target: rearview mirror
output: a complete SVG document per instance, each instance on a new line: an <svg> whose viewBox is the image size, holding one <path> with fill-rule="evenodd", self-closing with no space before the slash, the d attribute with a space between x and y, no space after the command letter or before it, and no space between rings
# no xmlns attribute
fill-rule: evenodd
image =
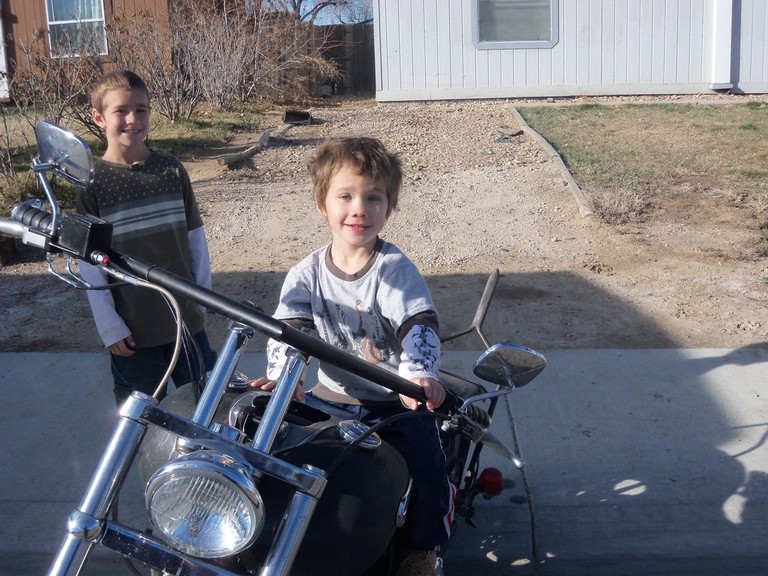
<svg viewBox="0 0 768 576"><path fill-rule="evenodd" d="M87 187L93 181L94 171L91 150L87 143L70 131L56 124L46 121L38 121L35 131L38 149L38 156L36 169L49 169L69 182L81 188Z"/></svg>
<svg viewBox="0 0 768 576"><path fill-rule="evenodd" d="M544 356L538 352L524 346L507 343L499 343L491 347L479 357L473 368L473 372L478 377L501 386L521 387L533 380L544 368L547 362Z"/></svg>

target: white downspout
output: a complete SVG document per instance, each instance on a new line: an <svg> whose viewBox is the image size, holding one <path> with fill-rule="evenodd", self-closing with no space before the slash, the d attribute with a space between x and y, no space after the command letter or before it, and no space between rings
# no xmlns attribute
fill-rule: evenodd
<svg viewBox="0 0 768 576"><path fill-rule="evenodd" d="M0 101L7 100L9 97L9 89L7 76L8 68L5 43L6 39L3 27L2 16L2 11L0 8Z"/></svg>
<svg viewBox="0 0 768 576"><path fill-rule="evenodd" d="M713 4L712 56L712 62L710 88L714 90L732 89L734 85L731 76L732 48L733 14L734 4L733 0L712 0Z"/></svg>

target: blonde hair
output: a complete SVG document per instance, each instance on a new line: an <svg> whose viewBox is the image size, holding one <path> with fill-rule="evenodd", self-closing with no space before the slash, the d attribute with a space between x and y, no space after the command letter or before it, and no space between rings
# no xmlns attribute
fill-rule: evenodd
<svg viewBox="0 0 768 576"><path fill-rule="evenodd" d="M96 82L91 91L91 106L100 113L104 113L104 100L108 92L115 90L140 90L146 95L148 103L150 99L149 89L142 78L133 72L128 70L117 70L104 75Z"/></svg>
<svg viewBox="0 0 768 576"><path fill-rule="evenodd" d="M315 156L307 165L313 184L313 197L319 209L324 206L331 180L343 167L350 167L359 175L363 175L385 184L388 203L386 214L388 218L397 206L402 180L402 167L398 154L390 153L378 139L367 137L347 137L327 140L318 147Z"/></svg>

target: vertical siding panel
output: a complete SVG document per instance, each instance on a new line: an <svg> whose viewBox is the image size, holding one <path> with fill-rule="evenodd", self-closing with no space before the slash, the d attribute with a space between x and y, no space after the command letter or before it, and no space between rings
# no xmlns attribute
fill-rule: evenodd
<svg viewBox="0 0 768 576"><path fill-rule="evenodd" d="M413 23L411 17L410 0L398 0L398 26L397 31L399 50L398 64L400 87L404 89L413 89L415 72L413 64L414 52L413 38L414 30Z"/></svg>
<svg viewBox="0 0 768 576"><path fill-rule="evenodd" d="M754 5L757 18L761 24L760 30L757 34L752 36L752 42L755 47L756 56L752 69L752 73L750 79L751 82L766 82L768 67L768 43L765 41L768 28L768 8L764 3L760 4L760 8L758 11L756 2Z"/></svg>
<svg viewBox="0 0 768 576"><path fill-rule="evenodd" d="M451 47L450 72L450 86L460 88L465 86L464 53L463 20L462 0L451 0L450 5L450 43Z"/></svg>
<svg viewBox="0 0 768 576"><path fill-rule="evenodd" d="M488 83L489 87L497 88L502 86L502 71L503 65L500 50L487 50L488 56L487 55L488 64Z"/></svg>
<svg viewBox="0 0 768 576"><path fill-rule="evenodd" d="M480 88L488 88L491 84L491 60L494 51L488 50L476 50L473 42L474 36L474 25L470 12L470 16L465 16L465 37L468 44L467 52L470 54L465 57L468 63L471 63L476 85Z"/></svg>
<svg viewBox="0 0 768 576"><path fill-rule="evenodd" d="M464 83L465 87L472 87L481 88L487 86L487 67L484 68L481 63L481 57L484 59L487 55L480 54L480 51L476 50L473 43L472 16L472 6L461 3L463 13L461 23L462 47L462 57L464 73L465 74Z"/></svg>
<svg viewBox="0 0 768 576"><path fill-rule="evenodd" d="M539 85L544 86L553 86L555 83L553 79L553 57L554 51L550 50L538 50L538 71Z"/></svg>
<svg viewBox="0 0 768 576"><path fill-rule="evenodd" d="M679 8L679 0L667 0L665 7L664 43L663 80L666 83L673 83L677 81L677 69L678 35L680 31Z"/></svg>
<svg viewBox="0 0 768 576"><path fill-rule="evenodd" d="M577 5L575 38L576 58L576 70L577 72L576 83L580 85L588 84L590 80L590 46L592 39L590 36L590 0L580 0Z"/></svg>
<svg viewBox="0 0 768 576"><path fill-rule="evenodd" d="M652 83L653 59L653 18L654 14L652 1L645 0L640 3L639 22L639 46L638 55L639 61L637 82L641 83Z"/></svg>
<svg viewBox="0 0 768 576"><path fill-rule="evenodd" d="M539 50L524 50L525 58L525 71L526 81L525 85L541 85L541 82L539 74Z"/></svg>
<svg viewBox="0 0 768 576"><path fill-rule="evenodd" d="M628 84L628 69L627 65L628 55L628 18L627 7L625 3L611 3L614 7L613 19L614 19L614 66L615 74L613 80L616 84Z"/></svg>
<svg viewBox="0 0 768 576"><path fill-rule="evenodd" d="M425 55L426 61L425 65L426 79L425 85L428 90L433 90L439 88L440 83L439 78L439 66L440 54L438 22L438 0L423 0L422 3L424 7L424 19L426 26L428 41L425 46Z"/></svg>
<svg viewBox="0 0 768 576"><path fill-rule="evenodd" d="M627 49L624 56L625 58L627 74L627 83L634 84L640 82L641 58L640 19L641 16L639 0L629 0L627 8Z"/></svg>
<svg viewBox="0 0 768 576"><path fill-rule="evenodd" d="M562 34L561 40L563 57L563 73L564 71L563 83L567 85L573 85L578 83L578 75L577 64L578 58L576 41L578 24L577 17L578 4L573 2L560 2L563 7L563 22L561 30Z"/></svg>
<svg viewBox="0 0 768 576"><path fill-rule="evenodd" d="M401 88L399 64L399 31L398 4L390 1L384 0L388 5L385 24L386 35L384 37L384 67L386 70L386 81L389 90L396 90Z"/></svg>
<svg viewBox="0 0 768 576"><path fill-rule="evenodd" d="M382 4L382 0L373 0L372 5L372 9L374 20L374 49L375 75L375 85L377 93L383 92L387 86L385 79L384 66L383 67L384 57L382 45L382 40L386 35L385 20L385 16Z"/></svg>
<svg viewBox="0 0 768 576"><path fill-rule="evenodd" d="M601 18L601 36L600 49L602 62L601 83L616 83L617 73L615 59L616 33L615 3L601 0L600 6Z"/></svg>
<svg viewBox="0 0 768 576"><path fill-rule="evenodd" d="M702 77L706 82L710 82L713 72L714 55L715 15L715 8L714 4L716 0L706 0L705 5L701 7L703 20L702 57Z"/></svg>
<svg viewBox="0 0 768 576"><path fill-rule="evenodd" d="M411 4L410 19L412 30L410 31L413 52L412 59L412 75L413 73L412 85L415 90L425 90L427 83L426 77L427 73L426 63L428 50L426 48L433 37L432 32L425 22L424 13L424 5L420 2L415 2Z"/></svg>
<svg viewBox="0 0 768 576"><path fill-rule="evenodd" d="M706 34L705 19L705 11L709 7L703 6L695 0L691 1L690 19L691 39L689 45L688 66L691 74L694 81L701 82L705 76L704 67L704 39Z"/></svg>
<svg viewBox="0 0 768 576"><path fill-rule="evenodd" d="M653 15L650 29L652 41L651 44L651 73L649 81L653 83L664 83L665 51L664 42L666 37L665 33L666 21L666 0L653 0L652 9Z"/></svg>
<svg viewBox="0 0 768 576"><path fill-rule="evenodd" d="M768 66L768 44L765 40L768 33L768 8L765 3L761 3L753 2L752 10L753 10L754 21L760 22L757 28L751 37L753 54L749 80L751 82L766 82Z"/></svg>
<svg viewBox="0 0 768 576"><path fill-rule="evenodd" d="M444 1L435 3L440 5L437 8L437 63L437 88L449 88L451 85L451 60L453 56L451 42L451 16L450 5Z"/></svg>
<svg viewBox="0 0 768 576"><path fill-rule="evenodd" d="M744 0L743 5L744 12L741 18L742 34L742 54L740 68L743 82L765 82L766 75L765 71L768 60L766 53L768 46L765 41L768 30L768 12L765 3L752 0Z"/></svg>
<svg viewBox="0 0 768 576"><path fill-rule="evenodd" d="M675 66L675 78L677 82L690 82L692 77L693 71L690 65L690 50L693 30L691 26L692 20L691 7L690 0L680 0L678 10L678 29L677 53L673 63Z"/></svg>
<svg viewBox="0 0 768 576"><path fill-rule="evenodd" d="M511 60L509 70L510 75L508 80L514 85L525 86L527 81L526 60L526 50L513 50L513 57Z"/></svg>
<svg viewBox="0 0 768 576"><path fill-rule="evenodd" d="M559 42L550 51L550 78L551 85L565 85L565 52L564 48L565 44L565 36L569 23L566 17L564 2L559 2L559 12L558 16L559 24Z"/></svg>
<svg viewBox="0 0 768 576"><path fill-rule="evenodd" d="M551 66L550 64L551 60L551 51L537 50L535 61L531 64L535 66L535 78L536 76L538 86L549 86L552 84L550 76Z"/></svg>
<svg viewBox="0 0 768 576"><path fill-rule="evenodd" d="M601 0L590 0L589 11L589 44L588 49L589 61L588 84L592 85L602 83L606 75L611 73L606 68L605 56L603 53L603 49L607 34L604 28L602 4Z"/></svg>
<svg viewBox="0 0 768 576"><path fill-rule="evenodd" d="M750 82L765 83L768 76L768 42L765 41L768 28L768 6L763 3L758 11L755 3L756 15L761 24L761 28L758 34L752 37L753 44L756 48L757 55L750 79Z"/></svg>

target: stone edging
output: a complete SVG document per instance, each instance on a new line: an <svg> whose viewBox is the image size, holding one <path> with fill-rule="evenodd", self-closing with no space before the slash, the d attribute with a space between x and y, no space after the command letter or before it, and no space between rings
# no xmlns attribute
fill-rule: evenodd
<svg viewBox="0 0 768 576"><path fill-rule="evenodd" d="M592 216L593 212L592 207L563 161L561 157L551 145L538 133L529 126L514 106L510 105L507 108L512 112L523 131L536 141L539 145L554 162L558 166L565 181L577 202L580 214L584 217Z"/></svg>

